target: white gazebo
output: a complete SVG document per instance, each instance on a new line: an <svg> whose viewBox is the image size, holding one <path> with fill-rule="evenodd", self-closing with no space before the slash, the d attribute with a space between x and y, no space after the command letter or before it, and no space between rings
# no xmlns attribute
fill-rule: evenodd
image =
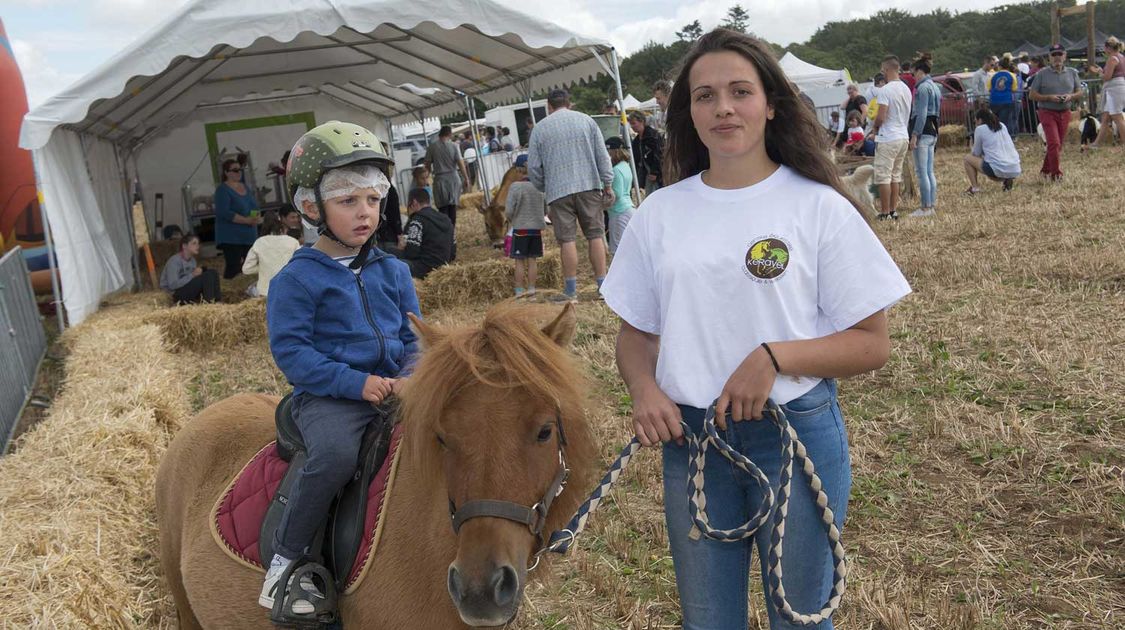
<svg viewBox="0 0 1125 630"><path fill-rule="evenodd" d="M74 325L96 310L103 296L133 284L137 267L130 207L139 189L151 218L154 192L161 191L170 206L179 206L184 185L212 186L222 146L235 147L242 141L276 142L260 152L270 159L307 127L333 119L345 119L374 127L390 142L390 124L425 119L465 110L473 96L491 104L530 100L532 93L587 80L603 72L615 77L621 97L617 55L611 45L484 0L193 0L93 72L25 115L19 146L32 150L43 198L49 245L55 251L66 318ZM189 216L192 208L180 208L170 216Z"/></svg>
<svg viewBox="0 0 1125 630"><path fill-rule="evenodd" d="M788 52L778 61L787 77L812 99L817 109L818 119L827 126L832 106L838 107L847 97L846 87L851 81L851 76L847 69L834 70L820 67L802 60L791 52Z"/></svg>

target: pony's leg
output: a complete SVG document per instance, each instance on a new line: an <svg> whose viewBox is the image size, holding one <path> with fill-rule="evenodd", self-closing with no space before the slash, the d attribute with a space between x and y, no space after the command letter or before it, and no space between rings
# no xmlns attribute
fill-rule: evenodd
<svg viewBox="0 0 1125 630"><path fill-rule="evenodd" d="M184 588L180 571L178 550L171 554L166 545L161 546L165 547L163 568L166 580L174 600L178 616L180 630L193 630L203 628L192 611L186 592Z"/></svg>
<svg viewBox="0 0 1125 630"><path fill-rule="evenodd" d="M184 590L191 603L191 610L196 620L196 627L211 630L273 630L269 611L257 604L265 573L239 565L224 552L213 539L207 524L207 513L200 511L187 519L187 534L184 539L181 572Z"/></svg>

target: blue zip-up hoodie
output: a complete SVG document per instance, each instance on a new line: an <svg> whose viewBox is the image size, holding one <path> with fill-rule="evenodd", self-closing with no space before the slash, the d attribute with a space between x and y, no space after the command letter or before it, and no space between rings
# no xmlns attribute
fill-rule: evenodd
<svg viewBox="0 0 1125 630"><path fill-rule="evenodd" d="M267 321L271 350L277 365L294 387L294 394L305 392L318 396L362 400L362 390L369 374L395 378L408 374L418 351L418 340L405 313L420 315L419 304L408 265L376 248L372 249L359 274L312 246L299 249L270 283L267 301Z"/></svg>
<svg viewBox="0 0 1125 630"><path fill-rule="evenodd" d="M933 81L931 76L927 75L915 87L915 96L913 106L913 111L911 135L920 137L924 130L927 118L931 116L936 117L935 125L940 124L940 107L941 95L940 90Z"/></svg>

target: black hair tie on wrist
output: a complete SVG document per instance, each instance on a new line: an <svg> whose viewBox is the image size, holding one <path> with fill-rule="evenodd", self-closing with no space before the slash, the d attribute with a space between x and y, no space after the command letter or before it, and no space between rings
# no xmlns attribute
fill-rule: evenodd
<svg viewBox="0 0 1125 630"><path fill-rule="evenodd" d="M771 349L767 343L762 342L760 347L764 348L768 355L776 372L779 374L781 373L780 367Z"/></svg>

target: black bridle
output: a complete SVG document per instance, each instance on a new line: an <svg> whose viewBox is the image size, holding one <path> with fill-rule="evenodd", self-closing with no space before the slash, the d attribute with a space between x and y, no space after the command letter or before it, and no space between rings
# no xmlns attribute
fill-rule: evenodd
<svg viewBox="0 0 1125 630"><path fill-rule="evenodd" d="M466 521L481 517L499 518L524 524L537 539L536 556L544 547L543 531L551 504L565 489L569 474L565 454L566 439L561 418L561 413L556 411L557 440L559 465L558 472L540 500L531 507L512 502L488 499L470 500L458 508L452 498L448 499L454 534L458 533L460 528Z"/></svg>

